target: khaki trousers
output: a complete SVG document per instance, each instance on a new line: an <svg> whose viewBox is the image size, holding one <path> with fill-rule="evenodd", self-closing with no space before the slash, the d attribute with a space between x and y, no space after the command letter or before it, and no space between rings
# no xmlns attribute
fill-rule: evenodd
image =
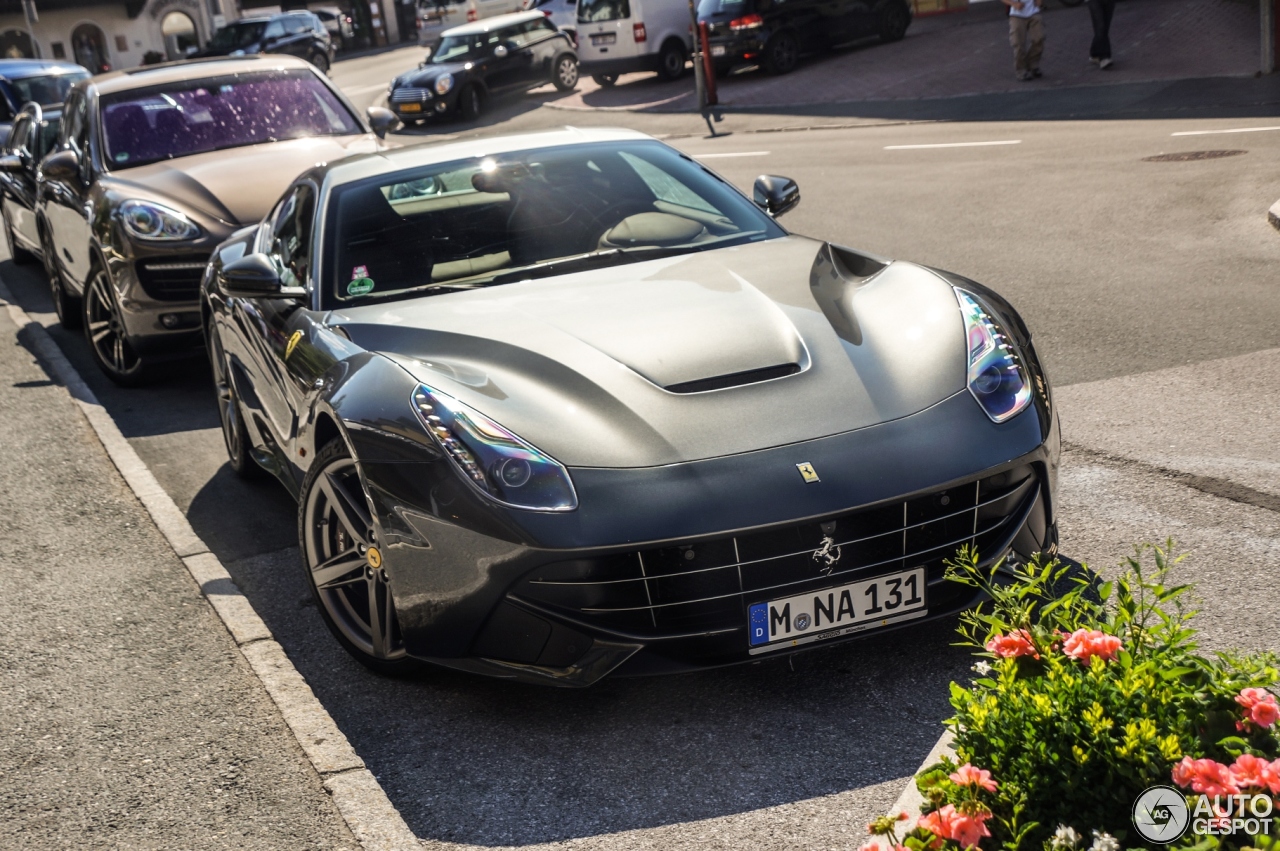
<svg viewBox="0 0 1280 851"><path fill-rule="evenodd" d="M1009 16L1010 40L1014 53L1016 73L1021 74L1038 70L1043 50L1045 37L1042 16L1038 13L1028 18Z"/></svg>

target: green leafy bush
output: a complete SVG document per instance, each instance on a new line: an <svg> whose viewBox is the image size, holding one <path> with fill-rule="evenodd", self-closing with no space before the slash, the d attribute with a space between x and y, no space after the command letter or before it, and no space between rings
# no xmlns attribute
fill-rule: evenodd
<svg viewBox="0 0 1280 851"><path fill-rule="evenodd" d="M1198 654L1185 585L1166 585L1172 544L1139 548L1115 581L1102 583L1055 560L1037 558L1024 565L981 569L977 553L966 548L948 566L948 579L983 590L989 602L961 617L961 644L976 649L978 678L968 686L951 684L953 746L962 766L947 758L922 773L916 782L927 803L919 822L899 844L896 819L882 819L871 828L904 848L1083 849L1110 851L1147 845L1130 823L1134 801L1150 786L1179 784L1191 792L1280 796L1280 744L1275 737L1275 698L1263 690L1280 680L1272 655ZM1188 832L1183 846L1268 847L1268 836L1194 837Z"/></svg>

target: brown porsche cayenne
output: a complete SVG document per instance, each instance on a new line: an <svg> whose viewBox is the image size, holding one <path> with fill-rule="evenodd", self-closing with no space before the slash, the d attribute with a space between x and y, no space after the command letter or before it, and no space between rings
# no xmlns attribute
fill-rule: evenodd
<svg viewBox="0 0 1280 851"><path fill-rule="evenodd" d="M201 345L198 288L211 250L238 228L258 223L294 177L304 169L354 153L373 151L398 121L388 110L371 109L367 120L360 117L343 95L305 60L273 55L176 63L103 75L78 83L68 95L57 145L42 163L36 213L45 264L59 318L67 328L83 324L95 361L112 380L125 385L142 382L149 365Z"/></svg>

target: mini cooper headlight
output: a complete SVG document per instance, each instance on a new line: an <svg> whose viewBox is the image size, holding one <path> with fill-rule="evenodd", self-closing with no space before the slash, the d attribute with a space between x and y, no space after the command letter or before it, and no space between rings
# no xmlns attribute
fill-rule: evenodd
<svg viewBox="0 0 1280 851"><path fill-rule="evenodd" d="M201 229L181 213L161 205L146 201L128 200L119 207L119 215L127 232L135 238L152 241L168 241L189 240L197 238L201 235Z"/></svg>
<svg viewBox="0 0 1280 851"><path fill-rule="evenodd" d="M1004 422L1021 412L1030 403L1031 389L1024 365L1014 342L990 311L976 296L966 291L955 288L965 322L968 354L967 369L967 386L990 419L997 423Z"/></svg>
<svg viewBox="0 0 1280 851"><path fill-rule="evenodd" d="M491 499L508 506L539 511L569 511L577 508L577 496L567 470L559 463L488 418L452 397L420 384L413 393L412 404L420 419L470 483Z"/></svg>
<svg viewBox="0 0 1280 851"><path fill-rule="evenodd" d="M444 73L438 77L435 81L434 87L436 94L442 96L449 92L453 88L454 80L452 73Z"/></svg>

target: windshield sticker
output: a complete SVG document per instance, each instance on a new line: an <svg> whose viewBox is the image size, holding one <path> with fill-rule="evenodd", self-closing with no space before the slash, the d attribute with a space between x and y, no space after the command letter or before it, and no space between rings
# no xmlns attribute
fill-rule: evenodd
<svg viewBox="0 0 1280 851"><path fill-rule="evenodd" d="M359 296L367 294L373 290L375 286L374 281L367 277L359 277L352 280L347 287L347 294L353 296Z"/></svg>
<svg viewBox="0 0 1280 851"><path fill-rule="evenodd" d="M352 281L359 279L368 277L368 273L367 266L360 265L353 268L352 277Z"/></svg>

